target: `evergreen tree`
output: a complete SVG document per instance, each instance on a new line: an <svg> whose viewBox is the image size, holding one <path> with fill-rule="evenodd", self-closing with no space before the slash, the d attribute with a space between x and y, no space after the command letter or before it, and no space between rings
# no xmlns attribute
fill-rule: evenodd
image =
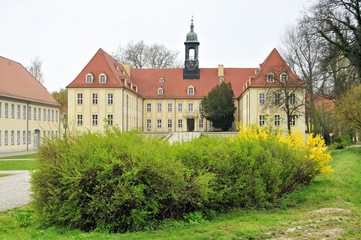
<svg viewBox="0 0 361 240"><path fill-rule="evenodd" d="M225 131L231 128L234 120L235 120L234 113L236 109L233 101L234 93L230 83L223 83L215 87L210 91L206 97L203 97L202 102L203 109L202 114L203 117L212 122L215 128L220 128Z"/></svg>

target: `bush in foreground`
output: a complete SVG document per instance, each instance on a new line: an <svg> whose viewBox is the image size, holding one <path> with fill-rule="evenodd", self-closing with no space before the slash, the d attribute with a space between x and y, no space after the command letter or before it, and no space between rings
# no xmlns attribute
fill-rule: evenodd
<svg viewBox="0 0 361 240"><path fill-rule="evenodd" d="M267 207L276 203L280 196L291 191L299 184L308 184L313 177L320 173L327 173L329 170L326 164L329 159L324 150L321 139L305 144L289 138L284 138L276 134L267 134L258 128L245 132L241 131L239 137L223 139L202 137L191 142L170 145L166 142L144 137L138 133L122 133L116 129L107 129L104 134L96 133L85 133L55 141L49 139L40 146L40 169L32 175L32 186L35 208L40 220L45 224L72 227L87 231L98 229L120 232L139 230L153 226L165 218L182 219L189 218L193 212L201 216L200 212L224 211L231 208L246 207Z"/></svg>

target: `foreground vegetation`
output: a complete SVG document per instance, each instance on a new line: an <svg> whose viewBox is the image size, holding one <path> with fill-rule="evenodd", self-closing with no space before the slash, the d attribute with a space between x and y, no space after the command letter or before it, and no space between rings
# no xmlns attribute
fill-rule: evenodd
<svg viewBox="0 0 361 240"><path fill-rule="evenodd" d="M224 239L259 239L280 238L303 239L361 239L361 199L358 193L361 188L361 148L349 148L341 150L332 150L333 159L331 163L334 171L327 176L322 175L314 179L308 187L300 187L279 202L278 208L254 210L250 209L244 210L231 210L227 213L215 216L210 221L203 218L186 219L177 221L164 222L158 229L132 233L118 234L110 234L102 232L95 232L87 233L77 230L56 227L44 228L37 220L32 206L19 209L0 214L0 239L14 240L19 239L127 239Z"/></svg>

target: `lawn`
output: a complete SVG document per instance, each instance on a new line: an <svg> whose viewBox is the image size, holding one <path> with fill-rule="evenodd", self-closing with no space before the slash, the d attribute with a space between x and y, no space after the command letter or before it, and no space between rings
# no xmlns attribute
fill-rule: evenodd
<svg viewBox="0 0 361 240"><path fill-rule="evenodd" d="M37 169L37 164L39 163L35 160L3 160L1 161L0 162L0 171L17 170L33 170Z"/></svg>
<svg viewBox="0 0 361 240"><path fill-rule="evenodd" d="M110 234L99 232L85 233L80 231L54 227L45 229L37 225L32 207L30 206L0 214L0 239L127 239L246 239L361 239L361 148L351 148L343 150L334 150L332 154L334 158L331 163L335 172L325 176L317 177L309 186L300 188L293 193L282 199L278 208L258 210L235 210L226 214L219 215L208 221L200 219L200 221L191 223L179 222L172 222L164 223L164 227L155 231L149 231L121 234Z"/></svg>
<svg viewBox="0 0 361 240"><path fill-rule="evenodd" d="M31 154L19 155L13 156L1 157L0 159L36 159L38 157L38 153L35 153Z"/></svg>

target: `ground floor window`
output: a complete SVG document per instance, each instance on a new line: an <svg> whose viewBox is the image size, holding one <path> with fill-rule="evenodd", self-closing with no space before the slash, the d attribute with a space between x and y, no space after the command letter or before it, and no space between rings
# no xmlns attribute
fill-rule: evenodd
<svg viewBox="0 0 361 240"><path fill-rule="evenodd" d="M108 126L113 126L113 115L109 114L107 120L108 122Z"/></svg>
<svg viewBox="0 0 361 240"><path fill-rule="evenodd" d="M162 126L162 120L161 119L157 119L157 128L161 128Z"/></svg>
<svg viewBox="0 0 361 240"><path fill-rule="evenodd" d="M265 116L263 115L259 115L259 125L262 126L265 124Z"/></svg>
<svg viewBox="0 0 361 240"><path fill-rule="evenodd" d="M204 122L203 118L200 118L199 121L199 128L203 128L204 126Z"/></svg>
<svg viewBox="0 0 361 240"><path fill-rule="evenodd" d="M182 123L182 119L178 119L178 128L182 128L183 127Z"/></svg>

